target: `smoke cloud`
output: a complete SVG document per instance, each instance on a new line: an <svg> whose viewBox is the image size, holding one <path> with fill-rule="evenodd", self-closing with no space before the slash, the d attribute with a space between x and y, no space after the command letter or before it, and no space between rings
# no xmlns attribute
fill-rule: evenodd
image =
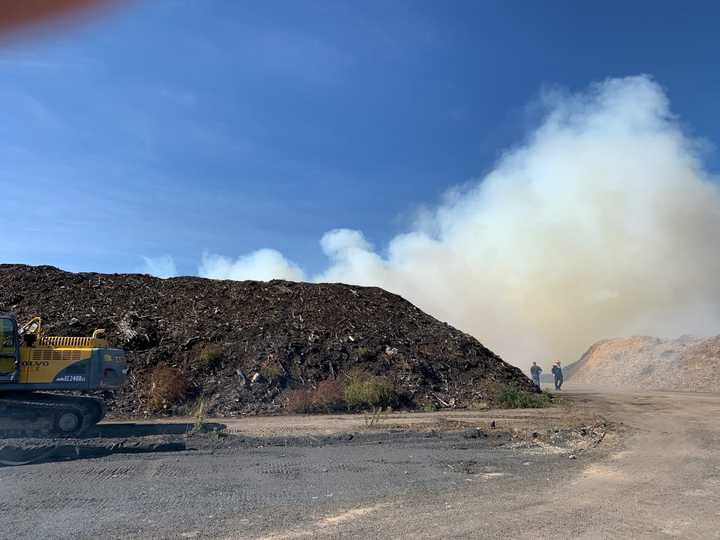
<svg viewBox="0 0 720 540"><path fill-rule="evenodd" d="M144 256L143 258L144 264L141 272L161 278L167 278L177 276L177 270L175 262L172 256L168 255L164 255L156 257L150 257Z"/></svg>
<svg viewBox="0 0 720 540"><path fill-rule="evenodd" d="M217 279L248 280L267 281L273 279L283 279L293 281L304 281L304 273L298 266L284 258L280 252L272 249L262 249L241 257L234 261L226 257L218 255L204 254L199 271L201 277Z"/></svg>
<svg viewBox="0 0 720 540"><path fill-rule="evenodd" d="M637 333L664 336L719 333L720 327L720 192L701 162L703 145L685 135L670 111L668 99L661 88L647 76L607 80L577 95L547 97L545 118L524 143L504 153L490 173L465 189L452 191L437 208L425 212L412 229L394 238L382 252L375 250L359 231L340 229L324 234L320 244L330 261L328 269L313 280L380 286L400 294L435 316L471 333L510 362L526 368L533 359L547 365L551 360L574 361L591 344L600 339ZM303 279L303 272L277 252L264 249L233 262L217 257L205 257L202 273L211 277Z"/></svg>

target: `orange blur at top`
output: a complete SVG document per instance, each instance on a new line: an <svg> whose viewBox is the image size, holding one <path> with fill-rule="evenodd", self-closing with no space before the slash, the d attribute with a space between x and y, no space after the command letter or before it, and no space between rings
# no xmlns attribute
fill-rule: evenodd
<svg viewBox="0 0 720 540"><path fill-rule="evenodd" d="M112 0L0 0L0 36L6 34L20 30L24 30L35 25L64 21L78 16L82 17L89 12L110 4Z"/></svg>

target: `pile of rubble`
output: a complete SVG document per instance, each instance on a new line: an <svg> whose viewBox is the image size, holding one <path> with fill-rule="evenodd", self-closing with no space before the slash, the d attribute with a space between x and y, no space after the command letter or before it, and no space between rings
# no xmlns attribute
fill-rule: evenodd
<svg viewBox="0 0 720 540"><path fill-rule="evenodd" d="M128 382L110 404L115 413L132 416L148 413L146 390L153 371L162 366L181 372L190 390L185 404L174 405L165 412L188 413L191 403L202 397L207 414L230 415L279 411L289 390L316 386L320 381L337 378L358 369L386 377L394 383L401 406L465 407L479 401L492 403L494 396L508 384L533 392L532 384L517 368L510 366L475 339L426 314L402 298L381 289L335 284L314 284L289 282L219 281L190 277L160 279L145 275L70 273L48 266L0 265L0 311L15 312L21 321L36 315L42 316L47 333L57 335L89 335L95 328L105 328L110 342L129 351L130 376Z"/></svg>
<svg viewBox="0 0 720 540"><path fill-rule="evenodd" d="M568 367L568 377L574 383L578 383L637 390L662 390L717 391L717 370L720 365L720 336L709 338L697 338L685 336L672 340L664 340L653 337L635 337L607 340L596 343L586 352L578 362Z"/></svg>

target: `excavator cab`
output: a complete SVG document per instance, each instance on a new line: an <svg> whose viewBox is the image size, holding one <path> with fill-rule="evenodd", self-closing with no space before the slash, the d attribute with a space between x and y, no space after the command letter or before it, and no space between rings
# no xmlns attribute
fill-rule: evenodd
<svg viewBox="0 0 720 540"><path fill-rule="evenodd" d="M20 369L19 354L18 332L16 319L12 316L4 315L0 315L0 383L14 383L18 382Z"/></svg>

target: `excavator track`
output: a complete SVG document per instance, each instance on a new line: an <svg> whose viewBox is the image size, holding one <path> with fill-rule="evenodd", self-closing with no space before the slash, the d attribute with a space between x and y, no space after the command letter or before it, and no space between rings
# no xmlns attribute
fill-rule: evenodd
<svg viewBox="0 0 720 540"><path fill-rule="evenodd" d="M64 439L80 437L105 416L105 407L103 401L92 397L72 396L33 392L10 392L0 394L0 448L0 466L13 466L29 464L47 459L56 451L58 439ZM27 439L46 439L36 443Z"/></svg>
<svg viewBox="0 0 720 540"><path fill-rule="evenodd" d="M105 406L101 399L83 396L71 396L34 392L10 392L0 394L0 438L68 438L79 437L103 418L105 414Z"/></svg>

